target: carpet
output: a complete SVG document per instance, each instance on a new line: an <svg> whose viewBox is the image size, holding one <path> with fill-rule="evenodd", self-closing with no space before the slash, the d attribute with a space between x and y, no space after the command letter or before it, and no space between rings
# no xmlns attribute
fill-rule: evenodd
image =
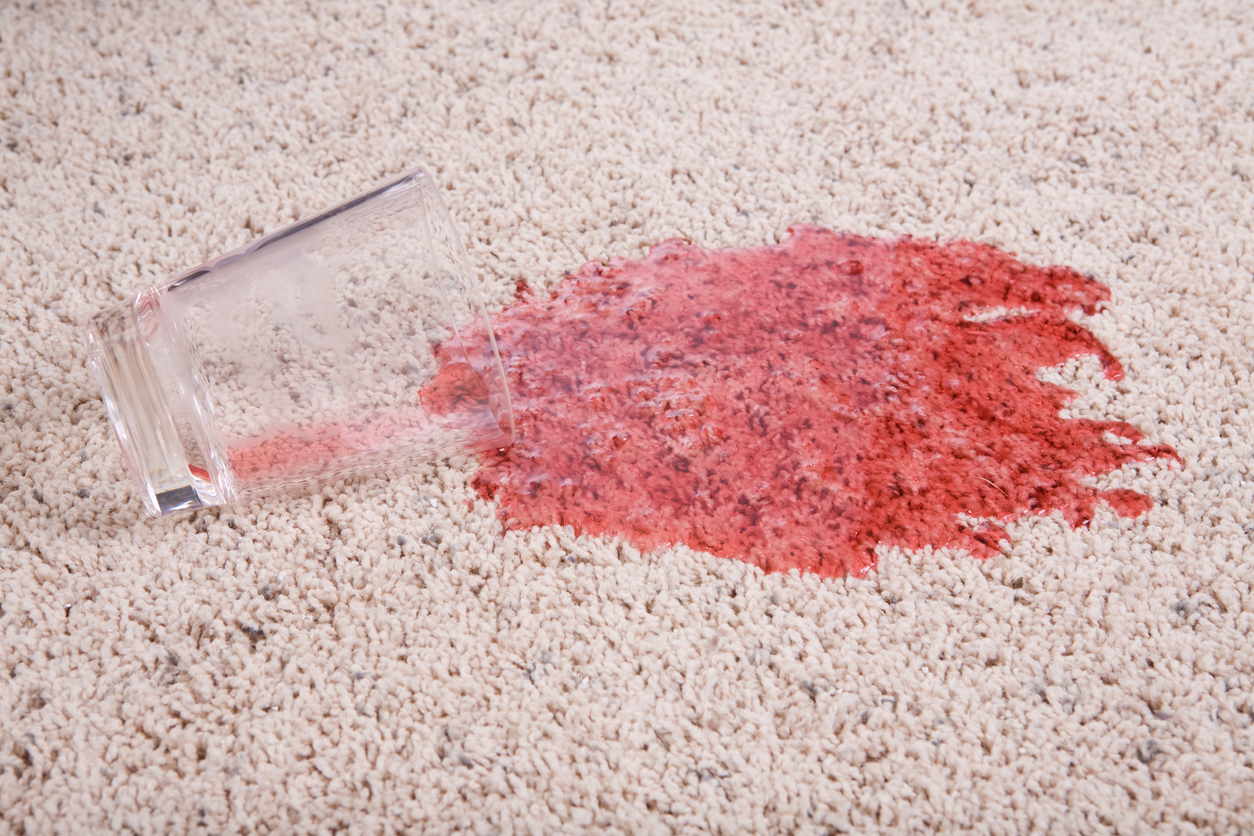
<svg viewBox="0 0 1254 836"><path fill-rule="evenodd" d="M1254 474L1254 231L1254 22L1244 3L926 2L448 2L431 4L21 1L0 8L0 833L908 833L1254 833ZM652 246L676 237L704 250L780 245L796 224L878 239L979 242L1036 266L1062 265L1109 288L1109 302L1077 319L1124 369L1114 380L1091 351L1037 373L1078 393L1057 418L1127 423L1152 444L1175 451L1086 476L1089 488L1147 497L1138 516L1100 502L1087 523L1054 511L1018 514L985 555L938 542L908 548L883 540L867 575L765 570L749 561L556 524L512 525L477 483L478 458L454 458L300 495L158 520L145 518L87 367L81 324L94 313L199 262L295 221L421 162L431 169L460 228L494 315L511 306L520 280L540 299L585 264L645 258Z"/></svg>

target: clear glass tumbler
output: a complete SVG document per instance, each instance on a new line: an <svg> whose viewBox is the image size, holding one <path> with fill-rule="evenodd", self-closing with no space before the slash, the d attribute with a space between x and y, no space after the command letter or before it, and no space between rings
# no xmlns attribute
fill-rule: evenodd
<svg viewBox="0 0 1254 836"><path fill-rule="evenodd" d="M514 426L503 371L473 271L452 220L428 173L420 168L364 194L193 269L89 320L86 328L90 356L111 422L149 513L160 515L309 487L341 478L453 453L501 448L513 442Z"/></svg>

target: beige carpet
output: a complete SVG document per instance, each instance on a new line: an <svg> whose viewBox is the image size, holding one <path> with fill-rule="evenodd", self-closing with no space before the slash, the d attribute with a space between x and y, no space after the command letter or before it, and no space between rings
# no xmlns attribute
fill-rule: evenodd
<svg viewBox="0 0 1254 836"><path fill-rule="evenodd" d="M0 9L0 833L749 832L1254 833L1254 403L1254 117L1254 24L1247 3L818 3L442 2L423 8L361 2L96 3L23 0ZM1150 495L1156 507L1136 521L1106 511L1077 531L1055 515L1012 524L1014 545L986 563L950 550L882 550L880 568L862 580L776 575L680 547L652 553L558 528L506 533L470 487L470 459L330 488L318 494L156 522L143 517L85 364L81 322L135 291L424 161L435 171L496 311L522 278L548 289L587 260L642 255L650 244L679 235L705 247L773 243L796 221L869 235L972 239L1091 274L1112 289L1113 304L1084 323L1123 361L1127 377L1109 383L1091 358L1042 374L1081 391L1069 415L1125 420L1178 451L1184 463L1151 462L1096 480Z"/></svg>

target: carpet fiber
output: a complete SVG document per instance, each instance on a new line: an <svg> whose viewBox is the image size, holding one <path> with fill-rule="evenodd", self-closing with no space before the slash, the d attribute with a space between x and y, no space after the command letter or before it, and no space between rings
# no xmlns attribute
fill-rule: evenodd
<svg viewBox="0 0 1254 836"><path fill-rule="evenodd" d="M1038 2L446 2L410 7L362 2L19 2L0 8L0 833L749 832L1254 833L1254 403L1254 195L1254 23L1247 4ZM1091 484L1148 495L1153 508L1131 520L1102 505L1089 525L1073 528L1059 513L1016 520L998 554L981 561L958 549L879 547L879 566L863 579L775 573L680 546L649 551L556 526L509 531L471 483L478 462L454 459L285 499L155 521L144 518L86 365L82 321L147 286L423 162L432 170L463 233L491 311L509 304L520 279L545 292L587 261L644 256L651 244L680 236L703 248L777 244L797 222L866 236L972 240L1012 251L1028 265L1065 264L1111 288L1110 305L1082 321L1125 367L1123 379L1108 381L1091 355L1039 374L1079 391L1063 416L1125 421L1180 456L1126 465Z"/></svg>

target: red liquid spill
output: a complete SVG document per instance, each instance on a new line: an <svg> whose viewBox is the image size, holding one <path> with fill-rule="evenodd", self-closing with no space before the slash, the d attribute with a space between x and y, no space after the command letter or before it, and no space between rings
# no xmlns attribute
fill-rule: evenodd
<svg viewBox="0 0 1254 836"><path fill-rule="evenodd" d="M1073 526L1089 521L1101 500L1126 517L1143 513L1152 502L1133 490L1097 491L1081 481L1131 462L1176 457L1170 447L1141 445L1142 433L1122 421L1062 420L1057 413L1075 394L1037 379L1036 371L1084 354L1098 354L1110 380L1122 376L1121 366L1093 335L1066 317L1077 310L1090 314L1110 295L1104 287L1067 269L1029 267L988 246L964 242L878 241L798 225L782 245L709 252L676 240L657 245L645 259L586 265L566 280L551 300L525 296L494 320L513 400L518 436L515 446L487 458L475 481L482 494L499 500L509 528L566 523L581 532L619 535L646 549L679 542L721 557L745 559L771 572L794 568L823 575L863 574L874 565L876 545L962 547L981 559L996 554L1006 531L994 522L1059 510ZM1012 312L981 322L971 316L1000 309Z"/></svg>
<svg viewBox="0 0 1254 836"><path fill-rule="evenodd" d="M443 433L450 448L492 449L508 442L508 433L499 426L492 408L495 402L483 374L464 361L449 361L446 356L431 380L418 393L418 404L379 410L357 416L355 420L331 419L308 427L279 430L270 438L240 440L227 450L228 459L235 478L248 487L312 478L339 468L357 472L381 465L410 448L427 446L432 437ZM205 469L191 466L193 474L209 479ZM438 416L451 416L453 421L439 421Z"/></svg>
<svg viewBox="0 0 1254 836"><path fill-rule="evenodd" d="M424 408L435 414L447 414L461 409L472 410L479 408L489 400L489 391L482 375L467 362L451 362L440 366L433 378L419 393L419 399Z"/></svg>

